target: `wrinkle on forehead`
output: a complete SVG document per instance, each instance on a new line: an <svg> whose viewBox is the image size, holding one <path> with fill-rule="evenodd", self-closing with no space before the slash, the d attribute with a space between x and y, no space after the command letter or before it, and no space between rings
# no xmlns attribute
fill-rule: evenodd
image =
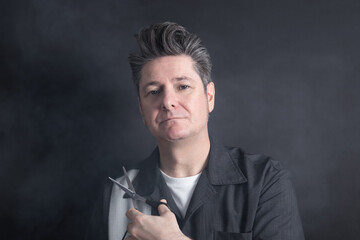
<svg viewBox="0 0 360 240"><path fill-rule="evenodd" d="M195 63L191 57L187 55L178 55L176 56L165 56L156 58L148 62L142 67L141 74L141 80L145 75L147 79L148 78L152 78L156 79L160 77L156 75L165 71L171 71L180 77L184 76L189 77L188 75L195 74L200 77L196 68ZM151 68L153 72L148 72L149 68Z"/></svg>
<svg viewBox="0 0 360 240"><path fill-rule="evenodd" d="M194 63L191 57L186 55L181 55L177 56L166 56L157 58L145 64L142 69L141 74L141 80L139 86L141 90L145 90L148 86L158 86L162 85L167 81L175 81L173 82L182 81L193 81L199 80L202 84L202 81L199 75L194 66Z"/></svg>

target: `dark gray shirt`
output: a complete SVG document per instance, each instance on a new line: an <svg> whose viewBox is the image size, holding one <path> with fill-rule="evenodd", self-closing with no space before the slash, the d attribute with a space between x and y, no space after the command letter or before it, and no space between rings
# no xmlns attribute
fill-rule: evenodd
<svg viewBox="0 0 360 240"><path fill-rule="evenodd" d="M302 240L304 237L295 194L288 171L284 170L280 163L262 155L248 154L238 148L224 147L216 141L211 138L211 146L208 163L201 176L194 192L185 216L181 215L159 170L159 152L156 148L151 155L140 164L138 174L134 180L133 184L138 194L145 196L154 200L167 199L168 204L176 216L180 228L184 234L193 239L199 240L204 239L238 239L277 240ZM95 213L87 235L87 239L108 239L108 224L109 204L111 196L111 184L107 184L102 200ZM157 216L157 210L152 208L152 214Z"/></svg>

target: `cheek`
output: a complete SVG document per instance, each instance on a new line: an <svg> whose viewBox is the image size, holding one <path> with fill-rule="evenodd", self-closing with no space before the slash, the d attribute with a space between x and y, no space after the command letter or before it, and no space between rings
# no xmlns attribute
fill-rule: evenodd
<svg viewBox="0 0 360 240"><path fill-rule="evenodd" d="M208 115L208 105L207 100L204 95L199 95L189 100L191 101L187 101L186 106L187 110L193 114L198 115Z"/></svg>
<svg viewBox="0 0 360 240"><path fill-rule="evenodd" d="M155 119L157 115L157 111L156 109L151 107L152 106L146 106L146 108L143 108L143 117L147 122L151 122L156 120Z"/></svg>

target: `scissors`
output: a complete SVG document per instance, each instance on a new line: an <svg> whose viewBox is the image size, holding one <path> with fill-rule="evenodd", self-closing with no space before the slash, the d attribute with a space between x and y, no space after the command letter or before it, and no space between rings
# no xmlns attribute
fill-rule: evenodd
<svg viewBox="0 0 360 240"><path fill-rule="evenodd" d="M134 188L132 184L125 168L124 166L123 168L124 176L126 180L128 187L128 188L118 182L110 177L109 178L110 180L118 186L132 199L134 208L136 209L137 207L136 200L144 202L152 207L156 208L157 209L159 205L163 204L164 205L165 205L170 209L168 205L166 203L158 201L151 200L141 196L136 193ZM127 235L127 230L126 230L122 238L122 240L124 240Z"/></svg>
<svg viewBox="0 0 360 240"><path fill-rule="evenodd" d="M166 206L171 210L167 204L168 203L166 203L159 201L154 201L154 200L143 197L136 193L134 188L132 184L125 168L123 166L124 176L128 184L128 188L123 185L110 177L109 178L109 179L123 190L133 201L134 208L136 208L136 201L140 201L145 203L156 209L158 208L158 206L162 204Z"/></svg>

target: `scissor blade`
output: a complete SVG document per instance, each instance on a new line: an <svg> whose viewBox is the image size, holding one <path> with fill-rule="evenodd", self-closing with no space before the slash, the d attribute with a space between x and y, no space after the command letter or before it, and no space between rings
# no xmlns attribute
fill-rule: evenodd
<svg viewBox="0 0 360 240"><path fill-rule="evenodd" d="M126 170L125 167L121 167L123 168L124 175L128 185L128 188L134 192L135 194L135 190L132 184L132 183L129 178Z"/></svg>
<svg viewBox="0 0 360 240"><path fill-rule="evenodd" d="M127 182L129 189L133 191L135 193L136 193L134 188L130 180L126 170L124 166L123 165L123 170L125 178ZM136 210L137 208L137 206L136 201L137 200L133 199L133 206Z"/></svg>
<svg viewBox="0 0 360 240"><path fill-rule="evenodd" d="M108 178L117 185L127 194L132 198L134 197L132 196L136 194L131 190L126 187L110 177Z"/></svg>
<svg viewBox="0 0 360 240"><path fill-rule="evenodd" d="M135 200L137 200L141 201L146 202L146 199L142 197L126 187L110 177L109 178L109 179L122 189L129 197Z"/></svg>

